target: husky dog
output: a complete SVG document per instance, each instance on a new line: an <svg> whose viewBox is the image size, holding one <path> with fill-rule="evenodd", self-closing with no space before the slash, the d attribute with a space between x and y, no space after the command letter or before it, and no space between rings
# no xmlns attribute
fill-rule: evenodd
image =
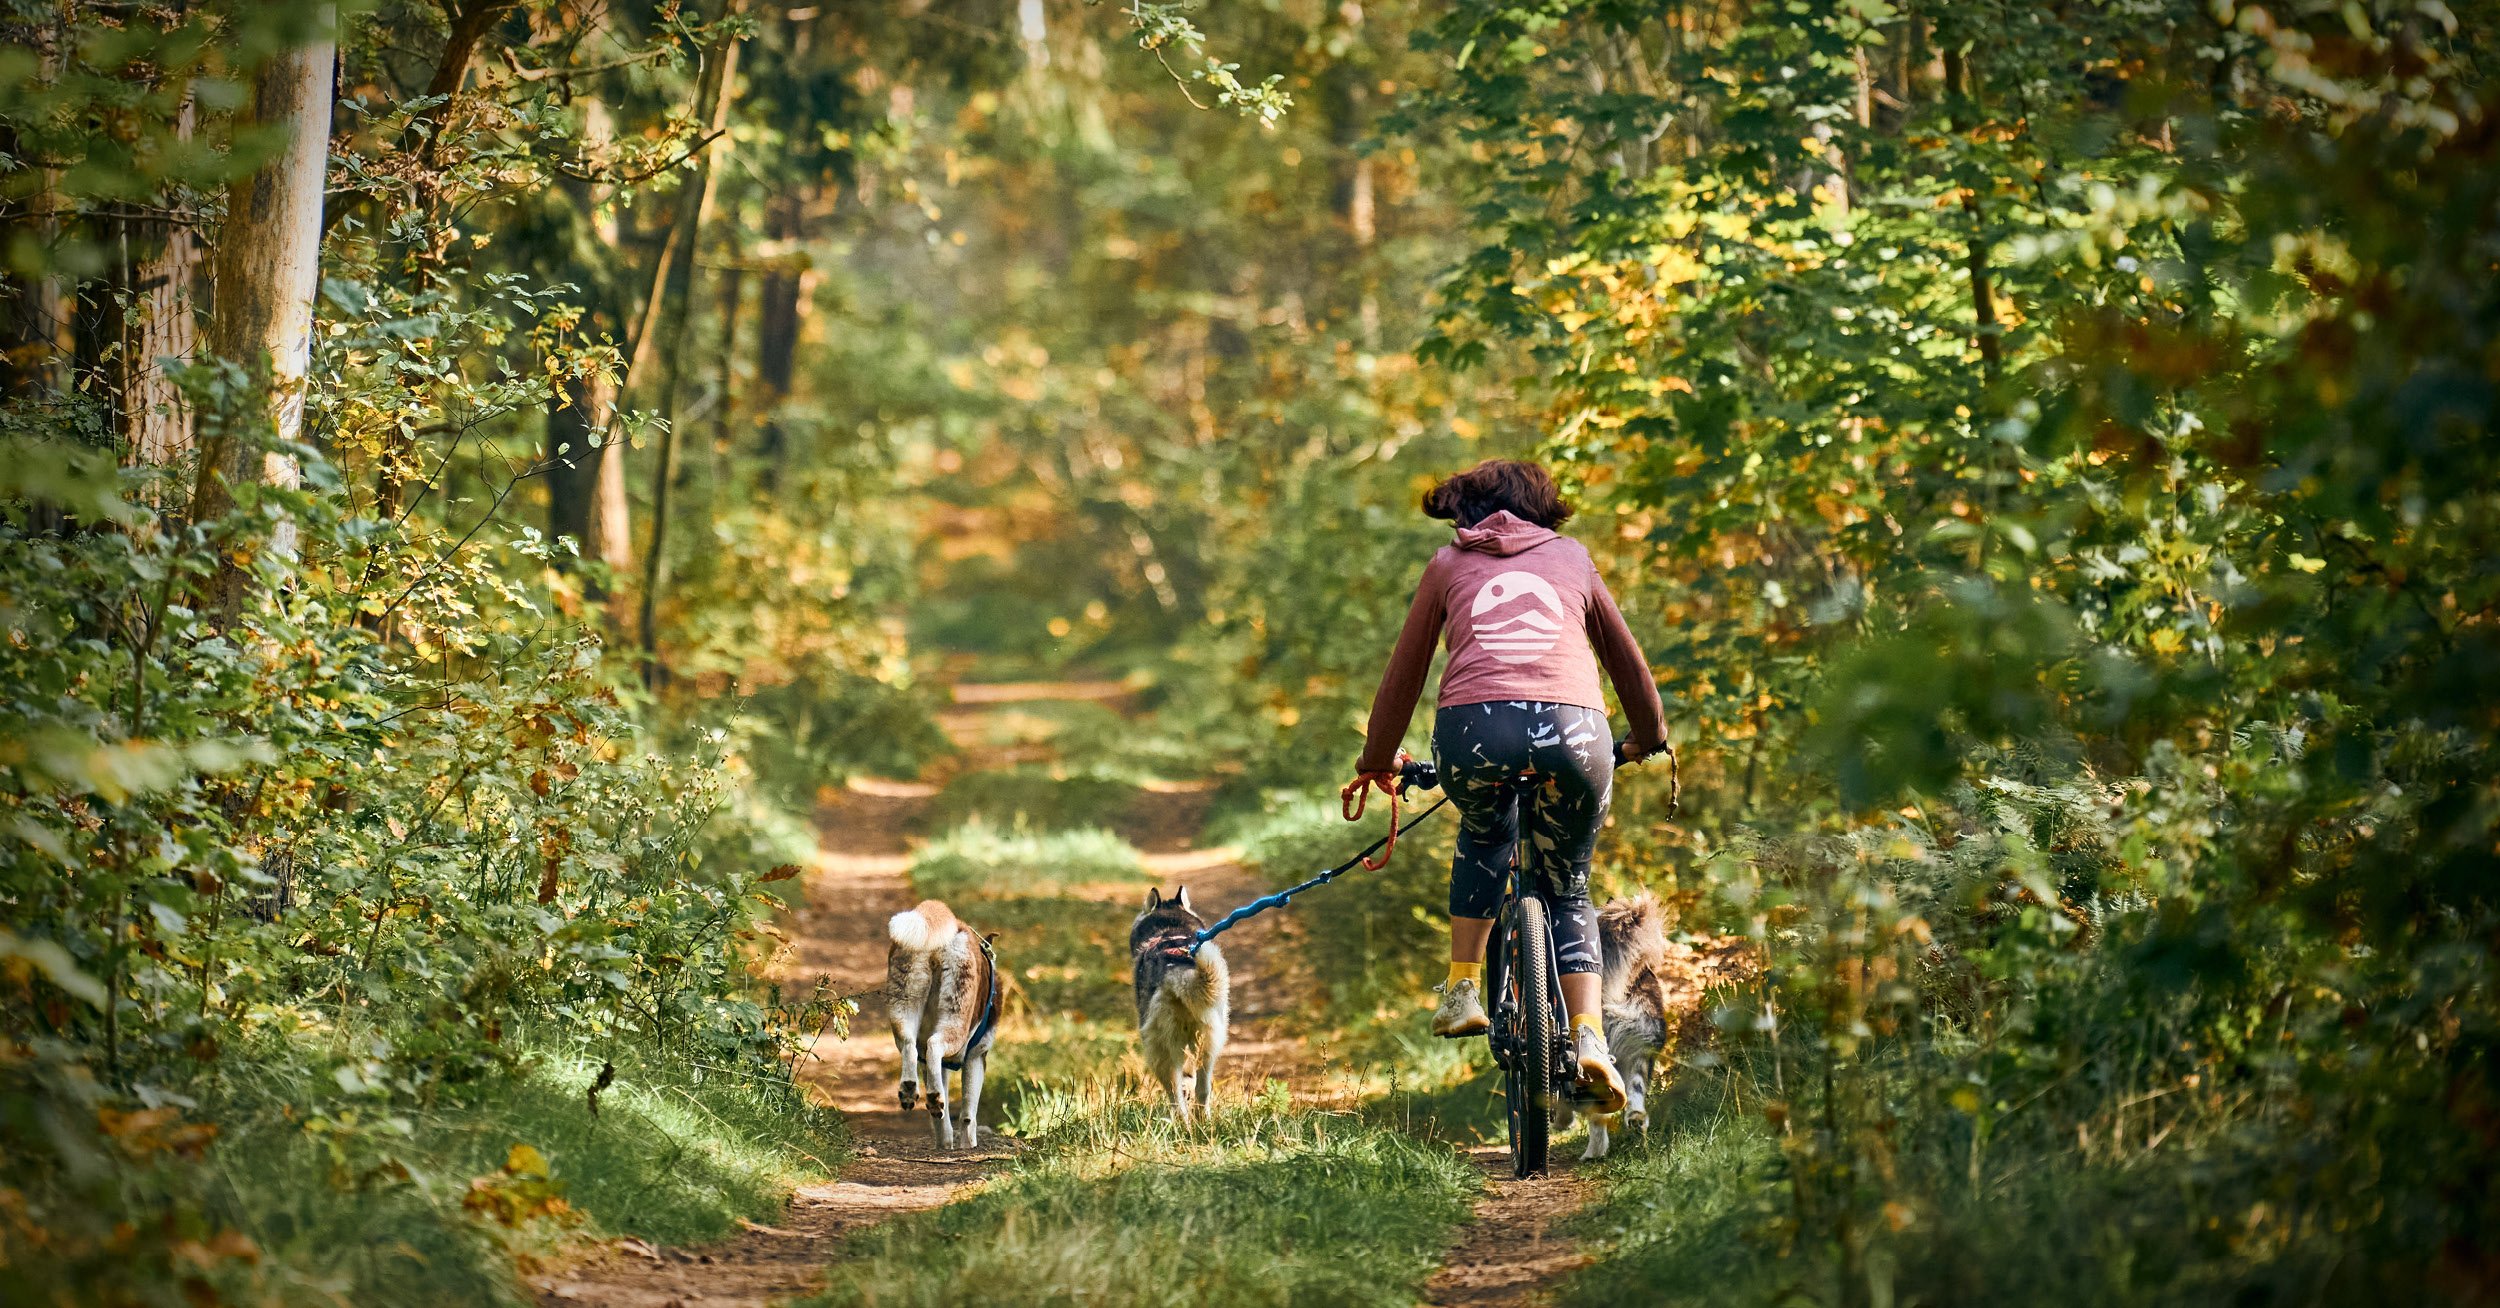
<svg viewBox="0 0 2500 1308"><path fill-rule="evenodd" d="M1588 1138L1583 1160L1601 1159L1609 1152L1613 1128L1644 1133L1647 1123L1646 1096L1654 1076L1656 1061L1671 1036L1666 976L1668 947L1661 904L1647 891L1609 901L1599 912L1599 932L1602 951L1603 1014L1610 1052L1624 1078L1627 1095L1625 1107L1616 1114L1588 1114ZM1558 1125L1567 1125L1573 1110L1567 1098L1557 1098Z"/></svg>
<svg viewBox="0 0 2500 1308"><path fill-rule="evenodd" d="M1152 888L1130 934L1141 1049L1152 1080L1170 1093L1177 1119L1185 1124L1193 1117L1184 1074L1194 1062L1197 1114L1203 1119L1211 1103L1212 1069L1228 1040L1229 980L1226 961L1215 943L1196 945L1195 932L1204 925L1183 885L1169 900Z"/></svg>
<svg viewBox="0 0 2500 1308"><path fill-rule="evenodd" d="M988 947L940 901L931 898L890 918L886 1000L892 1033L901 1057L899 1101L907 1112L922 1098L919 1087L925 1072L925 1100L936 1139L943 1149L955 1148L956 1136L947 1095L947 1059L959 1059L962 1067L962 1145L968 1149L979 1145L978 1111L987 1055L994 1041L998 988L995 961Z"/></svg>

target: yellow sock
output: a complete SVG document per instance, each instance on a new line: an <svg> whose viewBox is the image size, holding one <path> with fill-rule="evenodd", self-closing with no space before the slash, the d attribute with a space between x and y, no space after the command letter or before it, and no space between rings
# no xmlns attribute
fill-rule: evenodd
<svg viewBox="0 0 2500 1308"><path fill-rule="evenodd" d="M1573 1014L1569 1021L1574 1028L1586 1026L1602 1040L1604 1035L1601 1015L1596 1013Z"/></svg>
<svg viewBox="0 0 2500 1308"><path fill-rule="evenodd" d="M1481 961L1469 963L1453 961L1449 965L1447 985L1454 986L1463 981L1471 981L1481 984L1485 964Z"/></svg>

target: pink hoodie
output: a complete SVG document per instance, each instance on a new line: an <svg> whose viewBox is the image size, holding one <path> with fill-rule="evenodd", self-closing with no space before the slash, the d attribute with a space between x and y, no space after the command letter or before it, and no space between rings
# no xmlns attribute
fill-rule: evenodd
<svg viewBox="0 0 2500 1308"><path fill-rule="evenodd" d="M1634 748L1645 751L1664 743L1663 705L1645 660L1584 546L1502 510L1456 533L1455 543L1436 552L1426 567L1406 622L1374 699L1358 771L1387 771L1405 732L1431 665L1435 638L1450 651L1437 702L1441 707L1510 700L1551 702L1605 710L1598 674L1601 659L1622 703Z"/></svg>

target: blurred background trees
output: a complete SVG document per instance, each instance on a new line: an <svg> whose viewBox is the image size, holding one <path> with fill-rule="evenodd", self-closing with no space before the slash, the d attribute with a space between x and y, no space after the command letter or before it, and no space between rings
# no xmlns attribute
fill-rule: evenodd
<svg viewBox="0 0 2500 1308"><path fill-rule="evenodd" d="M533 1021L602 1062L621 1044L769 1047L787 1016L743 978L744 887L805 842L789 812L850 770L913 774L945 753L930 710L953 675L1131 677L1161 734L1130 753L1222 777L1226 815L1285 808L1348 760L1388 633L1439 530L1411 510L1430 477L1491 453L1554 458L1677 711L1690 811L1670 822L1655 777L1626 776L1607 864L1757 938L1765 983L1724 1003L1729 1111L1776 1142L1777 1203L1737 1223L1764 1283L1849 1303L2067 1294L2077 1302L2486 1298L2492 1291L2492 449L2495 209L2489 14L2434 4L1274 3L1113 8L1038 0L801 5L391 1L358 7L16 5L0 57L0 254L5 256L5 907L13 1158L108 1156L48 1104L315 1105L335 1084L384 1104L457 1092ZM1622 1247L1647 1284L1692 1271L1692 1239L1638 1231ZM217 1078L246 1051L286 1087L251 1099ZM284 1038L272 1013L322 1014L323 1041Z"/></svg>

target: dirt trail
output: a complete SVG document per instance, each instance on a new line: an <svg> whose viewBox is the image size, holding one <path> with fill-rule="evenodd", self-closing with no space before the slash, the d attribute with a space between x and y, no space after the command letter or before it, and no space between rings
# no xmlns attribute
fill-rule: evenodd
<svg viewBox="0 0 2500 1308"><path fill-rule="evenodd" d="M1577 1157L1565 1158L1562 1142L1557 1140L1550 1175L1523 1181L1511 1178L1508 1154L1502 1146L1481 1146L1469 1151L1470 1160L1485 1174L1489 1188L1479 1200L1470 1221L1425 1288L1423 1302L1438 1308L1542 1304L1558 1279L1592 1260L1560 1227L1592 1198L1594 1182L1576 1173Z"/></svg>
<svg viewBox="0 0 2500 1308"><path fill-rule="evenodd" d="M938 1206L1013 1155L987 1139L979 1152L942 1153L935 1148L925 1112L903 1113L894 1097L895 1054L875 990L883 981L886 918L915 901L905 878L909 855L904 837L931 790L912 783L866 782L846 789L820 810L821 851L796 920L792 950L776 970L806 984L823 975L844 995L865 995L847 1038L819 1040L802 1076L847 1117L857 1151L833 1182L799 1188L779 1226L751 1225L737 1237L700 1250L654 1250L638 1241L621 1241L539 1285L541 1303L629 1308L747 1308L805 1292L818 1283L835 1240L862 1226Z"/></svg>
<svg viewBox="0 0 2500 1308"><path fill-rule="evenodd" d="M1557 1134L1550 1154L1551 1174L1524 1182L1511 1179L1506 1149L1496 1144L1468 1151L1490 1185L1425 1291L1424 1302L1437 1308L1545 1304L1559 1279L1594 1260L1561 1229L1596 1196L1596 1181L1577 1172L1583 1140L1577 1131ZM1741 979L1753 969L1753 953L1740 938L1700 936L1668 943L1661 969L1667 1009L1674 1017L1674 1048L1696 1048L1712 1038L1701 1005L1710 988ZM1650 1093L1659 1097L1672 1085L1672 1056L1668 1057Z"/></svg>
<svg viewBox="0 0 2500 1308"><path fill-rule="evenodd" d="M888 916L917 900L907 881L911 839L936 788L925 783L858 779L826 798L817 815L819 852L791 926L791 947L774 969L781 981L805 987L827 977L839 993L861 998L847 1037L819 1039L800 1075L849 1121L857 1152L832 1182L800 1188L777 1226L750 1225L741 1235L698 1250L658 1250L636 1240L620 1240L535 1283L541 1304L623 1308L756 1308L817 1286L837 1240L858 1228L941 1205L1012 1158L1014 1143L987 1138L979 1152L941 1153L934 1144L925 1112L904 1113L894 1100L895 1055L880 1001ZM1267 915L1227 936L1235 981L1233 1042L1219 1070L1219 1101L1257 1092L1269 1077L1289 1077L1303 1093L1310 1061L1305 1041L1280 1030L1294 990L1278 972L1292 952L1283 915ZM1207 787L1185 784L1156 787L1155 799L1124 826L1163 889L1187 883L1194 901L1211 917L1268 889L1229 849L1198 849L1191 844L1211 796ZM1029 684L956 687L957 709L945 725L982 767L1024 761L1034 746L991 736L999 710L1040 699L1115 701L1128 690L1117 683ZM1106 912L1133 911L1136 885L1103 889Z"/></svg>

